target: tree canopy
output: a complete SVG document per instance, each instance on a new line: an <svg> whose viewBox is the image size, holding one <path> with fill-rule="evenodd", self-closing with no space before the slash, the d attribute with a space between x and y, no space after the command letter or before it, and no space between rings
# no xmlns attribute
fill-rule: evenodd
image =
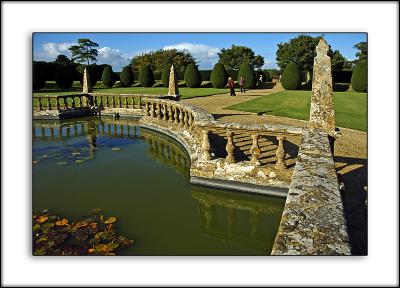
<svg viewBox="0 0 400 288"><path fill-rule="evenodd" d="M300 35L292 39L285 43L279 43L278 48L276 54L277 64L281 69L285 69L287 65L291 62L295 62L300 70L304 70L311 71L313 67L314 58L316 55L315 49L319 42L322 36L317 37L313 37L306 35ZM332 56L333 53L330 46L329 47L328 55Z"/></svg>
<svg viewBox="0 0 400 288"><path fill-rule="evenodd" d="M331 57L331 63L332 69L333 71L337 71L342 70L346 68L347 69L351 68L352 66L351 62L346 59L340 52L339 50L334 50Z"/></svg>
<svg viewBox="0 0 400 288"><path fill-rule="evenodd" d="M219 54L218 52L219 58L219 62L223 64L227 70L236 70L240 69L240 65L244 63L249 63L253 69L256 68L261 68L264 64L264 58L260 55L255 55L254 51L250 47L233 45L231 47L226 49L224 47Z"/></svg>
<svg viewBox="0 0 400 288"><path fill-rule="evenodd" d="M156 72L162 72L165 67L171 67L173 64L177 71L184 71L185 67L191 63L195 63L195 59L193 57L189 52L185 51L180 51L176 49L170 49L166 50L160 49L160 50L143 53L134 57L130 61L130 65L134 71L138 71L144 66L150 66L151 69Z"/></svg>
<svg viewBox="0 0 400 288"><path fill-rule="evenodd" d="M61 54L57 56L54 62L55 63L61 64L65 65L73 63L71 62L74 62L65 55Z"/></svg>
<svg viewBox="0 0 400 288"><path fill-rule="evenodd" d="M359 50L356 54L356 58L357 56L359 61L367 60L367 53L368 47L367 42L359 42L353 47L356 48L358 50Z"/></svg>
<svg viewBox="0 0 400 288"><path fill-rule="evenodd" d="M89 39L85 38L80 38L82 39L78 39L78 45L73 45L67 49L70 50L72 54L72 60L75 61L82 63L86 62L88 66L90 63L90 61L95 62L97 61L98 51L96 48L100 45L99 44L94 42Z"/></svg>

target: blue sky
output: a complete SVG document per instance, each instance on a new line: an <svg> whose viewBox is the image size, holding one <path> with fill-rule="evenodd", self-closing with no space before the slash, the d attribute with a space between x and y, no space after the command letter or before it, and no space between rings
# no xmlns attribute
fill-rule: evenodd
<svg viewBox="0 0 400 288"><path fill-rule="evenodd" d="M223 48L229 48L232 44L248 46L257 54L259 54L265 58L265 64L263 68L277 68L276 59L277 43L286 42L300 34L305 34L316 37L321 33L33 33L33 56L35 61L53 61L57 55L64 54L71 57L68 47L76 43L78 38L88 38L99 44L99 51L98 64L111 64L114 71L121 71L122 67L127 65L132 57L141 53L161 49L169 49L174 48L189 51L197 60L200 69L211 69L218 60L218 52ZM357 42L367 41L367 33L324 33L326 41L330 44L333 50L338 50L349 60L354 60L357 50L353 48Z"/></svg>

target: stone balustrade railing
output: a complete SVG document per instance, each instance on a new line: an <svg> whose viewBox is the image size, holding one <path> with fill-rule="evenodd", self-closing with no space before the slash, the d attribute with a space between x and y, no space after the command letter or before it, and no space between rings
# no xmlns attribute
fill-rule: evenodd
<svg viewBox="0 0 400 288"><path fill-rule="evenodd" d="M115 108L138 109L143 109L143 104L142 99L145 97L149 97L152 95L136 94L122 94L100 93L90 93L93 99L94 106L105 108ZM153 98L158 96L152 96Z"/></svg>
<svg viewBox="0 0 400 288"><path fill-rule="evenodd" d="M34 110L40 111L63 110L69 110L77 108L87 108L93 105L93 97L88 94L72 94L68 95L62 95L54 96L50 95L34 96L33 99L33 104Z"/></svg>
<svg viewBox="0 0 400 288"><path fill-rule="evenodd" d="M200 108L190 105L183 104L175 101L160 99L152 99L144 98L144 116L158 121L167 125L174 125L176 128L188 131L199 145L200 149L200 160L208 161L214 159L212 152L213 148L210 142L209 134L214 133L225 138L227 142L225 148L226 155L225 162L230 164L237 162L234 155L235 147L237 143L236 134L242 139L246 137L251 140L252 145L245 152L250 155L250 159L249 164L257 166L262 165L258 158L261 153L259 143L259 139L264 136L275 137L277 146L275 168L279 170L286 169L285 159L286 153L284 143L287 137L301 137L302 132L302 128L290 126L278 125L251 125L236 123L231 123L215 120L211 114Z"/></svg>

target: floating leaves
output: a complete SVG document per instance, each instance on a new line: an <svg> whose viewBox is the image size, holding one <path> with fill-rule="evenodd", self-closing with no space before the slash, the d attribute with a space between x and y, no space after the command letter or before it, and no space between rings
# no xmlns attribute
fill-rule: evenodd
<svg viewBox="0 0 400 288"><path fill-rule="evenodd" d="M114 147L110 150L115 151L119 151L122 149L118 147Z"/></svg>
<svg viewBox="0 0 400 288"><path fill-rule="evenodd" d="M37 215L33 215L33 255L110 255L115 255L119 250L132 244L134 240L130 240L123 236L118 235L114 226L117 221L117 217L104 217L101 213L101 209L95 209L93 213L88 217L81 218L80 220L69 224L69 220L59 216L46 210Z"/></svg>

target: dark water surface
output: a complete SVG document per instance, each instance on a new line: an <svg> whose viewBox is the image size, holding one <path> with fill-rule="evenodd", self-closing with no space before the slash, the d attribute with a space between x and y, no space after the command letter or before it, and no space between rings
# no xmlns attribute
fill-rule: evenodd
<svg viewBox="0 0 400 288"><path fill-rule="evenodd" d="M269 255L279 223L285 200L280 198L229 191L210 189L189 184L189 158L185 150L174 140L166 136L137 126L137 122L130 120L115 120L111 118L82 118L73 120L53 121L38 120L33 122L33 213L37 213L45 209L50 209L59 215L73 220L91 213L94 208L101 208L105 216L116 216L119 234L135 240L133 245L121 251L120 255Z"/></svg>

